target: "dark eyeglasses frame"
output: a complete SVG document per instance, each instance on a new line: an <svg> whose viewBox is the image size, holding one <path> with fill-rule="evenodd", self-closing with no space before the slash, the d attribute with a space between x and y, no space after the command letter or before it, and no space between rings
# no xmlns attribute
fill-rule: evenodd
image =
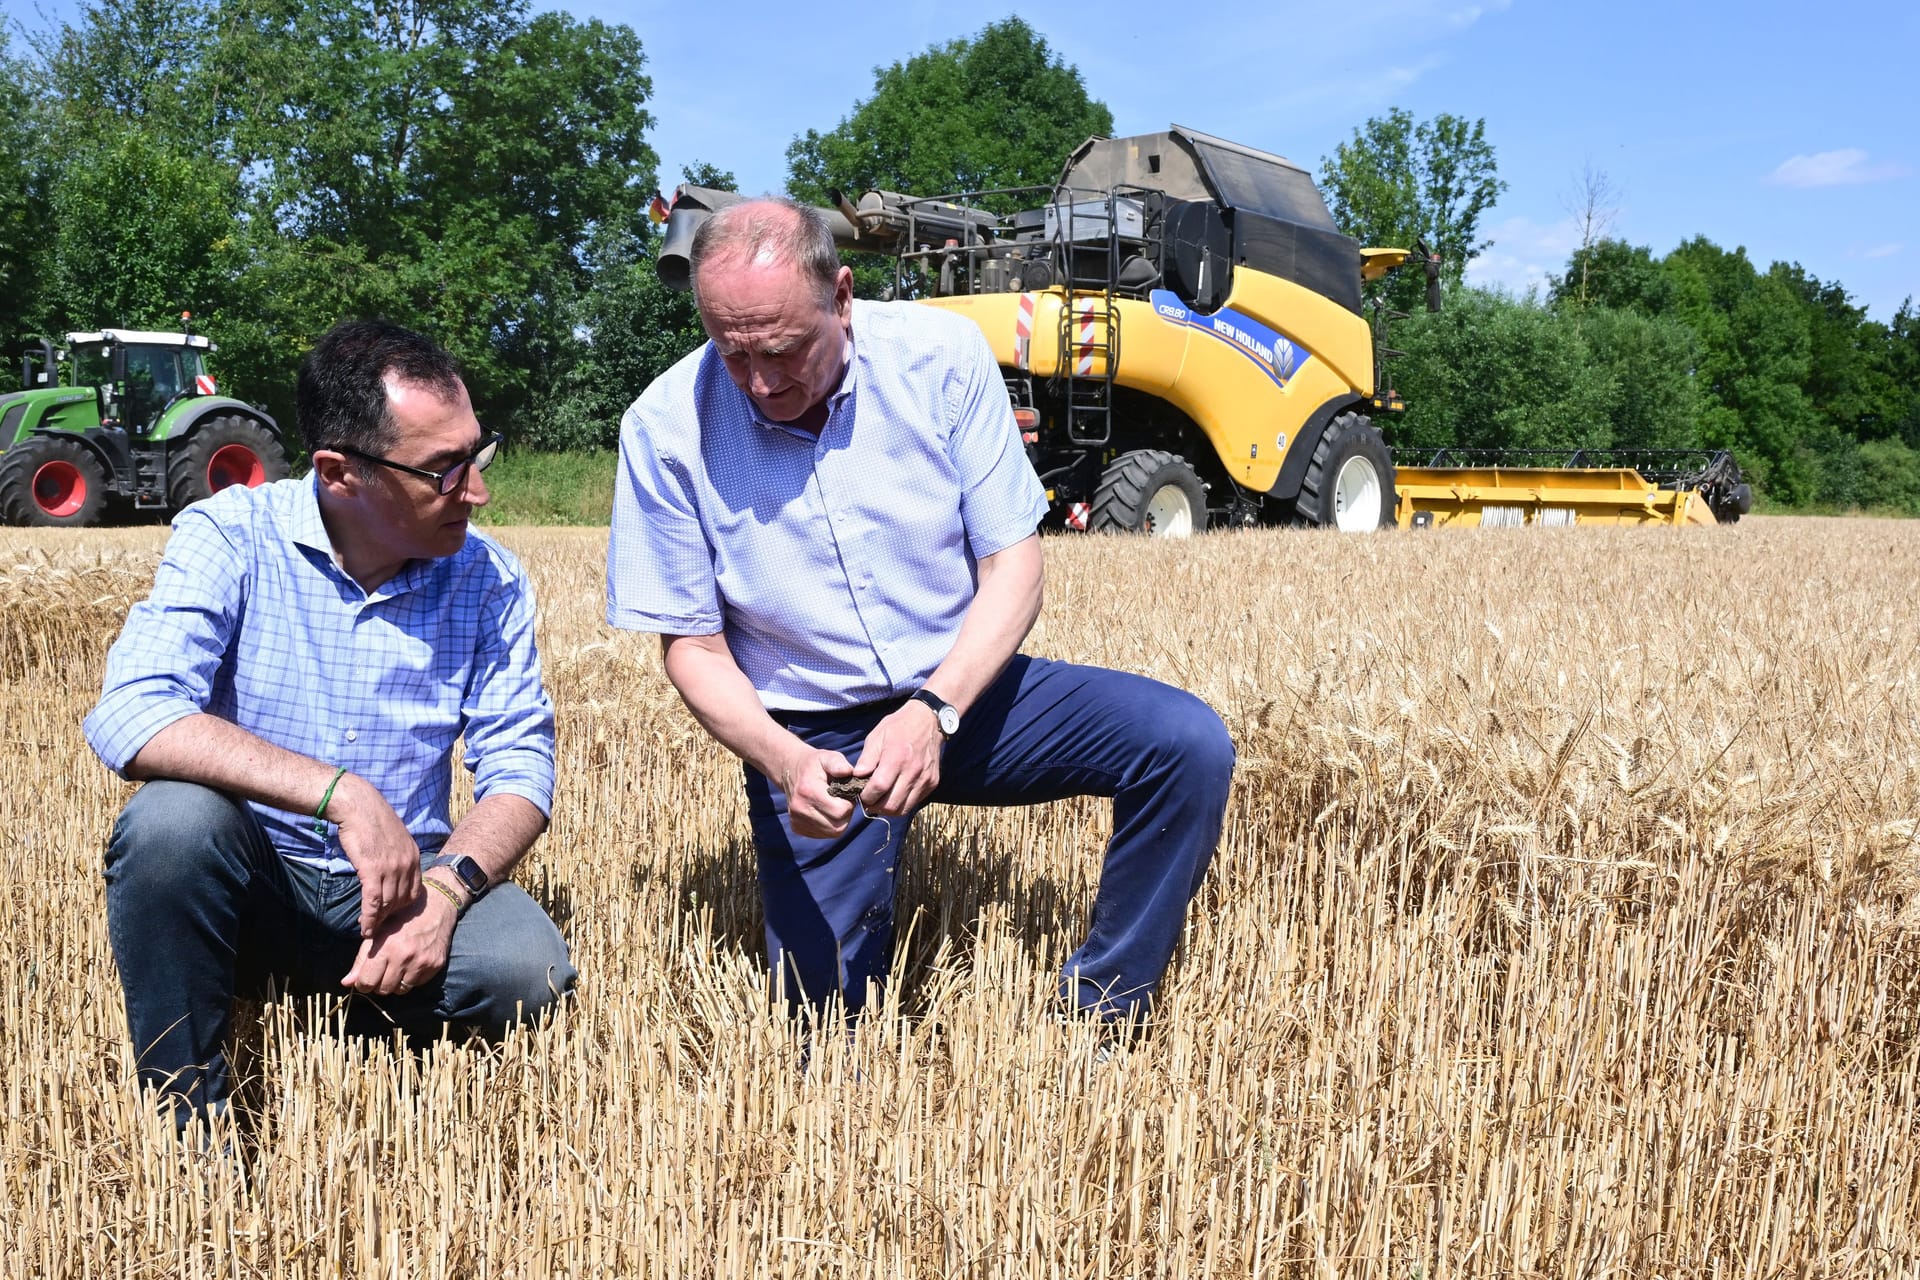
<svg viewBox="0 0 1920 1280"><path fill-rule="evenodd" d="M484 472L494 459L503 440L503 433L496 432L487 436L468 457L439 472L430 471L401 463L347 446L338 446L339 452L434 482L438 493L443 497L452 493L464 482L466 468L470 466Z"/></svg>

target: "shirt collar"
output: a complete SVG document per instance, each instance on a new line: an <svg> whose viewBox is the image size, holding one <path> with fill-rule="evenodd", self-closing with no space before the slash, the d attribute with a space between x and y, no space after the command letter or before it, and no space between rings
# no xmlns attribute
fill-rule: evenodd
<svg viewBox="0 0 1920 1280"><path fill-rule="evenodd" d="M317 494L319 482L317 472L311 472L306 483L299 486L289 507L287 518L291 540L297 545L316 549L332 561L334 550L320 513Z"/></svg>
<svg viewBox="0 0 1920 1280"><path fill-rule="evenodd" d="M295 544L315 551L345 581L354 582L342 566L321 515L318 498L318 475L315 471L294 492L286 517L290 540ZM406 593L414 588L419 575L436 561L413 559L404 564L396 574L374 591L366 594L371 601Z"/></svg>

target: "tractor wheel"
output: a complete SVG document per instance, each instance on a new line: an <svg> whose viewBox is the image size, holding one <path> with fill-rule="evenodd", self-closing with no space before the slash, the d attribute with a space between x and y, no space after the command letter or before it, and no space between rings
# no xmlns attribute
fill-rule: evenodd
<svg viewBox="0 0 1920 1280"><path fill-rule="evenodd" d="M1187 537L1206 528L1208 516L1204 486L1191 466L1180 456L1157 450L1138 450L1121 455L1104 470L1093 499L1089 529L1098 532L1144 533L1156 537Z"/></svg>
<svg viewBox="0 0 1920 1280"><path fill-rule="evenodd" d="M1295 506L1296 523L1337 528L1344 532L1365 532L1395 524L1395 470L1382 436L1366 416L1347 412L1335 418L1320 439L1305 474Z"/></svg>
<svg viewBox="0 0 1920 1280"><path fill-rule="evenodd" d="M277 436L257 420L230 414L213 419L197 430L184 444L173 451L168 463L168 501L177 510L233 485L254 487L284 478L290 473L285 452Z"/></svg>
<svg viewBox="0 0 1920 1280"><path fill-rule="evenodd" d="M34 436L19 442L0 455L0 515L10 525L51 527L95 525L99 522L107 500L107 482L104 468L97 457L79 441L51 436Z"/></svg>

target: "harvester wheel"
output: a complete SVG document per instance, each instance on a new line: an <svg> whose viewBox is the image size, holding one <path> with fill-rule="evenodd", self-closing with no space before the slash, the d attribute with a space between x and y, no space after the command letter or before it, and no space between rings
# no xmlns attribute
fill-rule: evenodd
<svg viewBox="0 0 1920 1280"><path fill-rule="evenodd" d="M1120 455L1103 473L1093 499L1089 529L1098 532L1138 532L1157 537L1186 537L1205 529L1208 516L1204 486L1191 466L1179 456L1158 450L1139 450Z"/></svg>
<svg viewBox="0 0 1920 1280"><path fill-rule="evenodd" d="M79 441L51 436L33 436L19 442L0 455L0 517L15 526L76 527L98 524L106 504L107 484L105 470L96 456Z"/></svg>
<svg viewBox="0 0 1920 1280"><path fill-rule="evenodd" d="M168 463L168 503L177 510L235 484L253 487L287 477L289 470L286 454L277 436L259 421L232 414L213 419L194 433L184 444L173 451Z"/></svg>
<svg viewBox="0 0 1920 1280"><path fill-rule="evenodd" d="M1395 470L1383 438L1367 416L1347 412L1334 419L1320 439L1302 481L1296 504L1296 520L1302 524L1333 527L1345 532L1364 532L1395 524Z"/></svg>

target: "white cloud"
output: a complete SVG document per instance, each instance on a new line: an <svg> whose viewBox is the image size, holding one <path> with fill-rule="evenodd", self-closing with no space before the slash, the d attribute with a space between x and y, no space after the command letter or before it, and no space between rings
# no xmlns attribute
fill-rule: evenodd
<svg viewBox="0 0 1920 1280"><path fill-rule="evenodd" d="M1857 256L1868 259L1879 259L1892 257L1901 253L1905 247L1902 242L1891 242L1872 247L1859 252Z"/></svg>
<svg viewBox="0 0 1920 1280"><path fill-rule="evenodd" d="M1859 148L1846 148L1810 155L1795 155L1778 166L1767 179L1768 184L1800 188L1815 188L1872 183L1907 176L1910 170L1897 162L1869 163L1869 152Z"/></svg>
<svg viewBox="0 0 1920 1280"><path fill-rule="evenodd" d="M1449 11L1446 15L1446 20L1452 27L1461 28L1469 26L1488 14L1501 12L1510 7L1511 0L1491 0L1487 3L1471 4Z"/></svg>
<svg viewBox="0 0 1920 1280"><path fill-rule="evenodd" d="M1569 217L1550 224L1540 224L1522 215L1509 218L1487 231L1491 246L1467 265L1466 282L1478 287L1497 287L1520 295L1535 289L1543 292L1551 279L1564 271L1568 258L1581 241L1575 221Z"/></svg>

